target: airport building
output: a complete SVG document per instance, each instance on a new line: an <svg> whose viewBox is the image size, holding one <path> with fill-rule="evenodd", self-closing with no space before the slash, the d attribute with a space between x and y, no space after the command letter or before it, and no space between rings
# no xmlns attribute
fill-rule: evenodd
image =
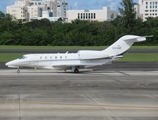
<svg viewBox="0 0 158 120"><path fill-rule="evenodd" d="M138 0L138 4L135 4L136 11L138 16L140 16L143 20L144 21L147 19L145 18L152 17L157 17L158 15L158 0Z"/></svg>
<svg viewBox="0 0 158 120"><path fill-rule="evenodd" d="M67 0L16 0L14 4L15 5L7 6L6 10L7 12L8 13L12 15L17 19L25 19L26 21L30 21L34 19L39 19L46 18L50 20L50 21L54 21L58 19L56 18L65 18L66 16L66 12L68 9L68 2L65 1Z"/></svg>
<svg viewBox="0 0 158 120"><path fill-rule="evenodd" d="M76 19L84 20L95 21L109 21L115 19L117 16L117 12L113 10L110 10L110 7L103 7L103 10L68 10L66 16L67 14L68 22L70 22Z"/></svg>

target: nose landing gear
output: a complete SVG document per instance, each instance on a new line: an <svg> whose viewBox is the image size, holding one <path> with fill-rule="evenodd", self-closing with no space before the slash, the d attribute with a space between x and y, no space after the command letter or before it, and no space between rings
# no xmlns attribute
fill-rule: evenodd
<svg viewBox="0 0 158 120"><path fill-rule="evenodd" d="M19 68L17 71L18 75L20 72Z"/></svg>

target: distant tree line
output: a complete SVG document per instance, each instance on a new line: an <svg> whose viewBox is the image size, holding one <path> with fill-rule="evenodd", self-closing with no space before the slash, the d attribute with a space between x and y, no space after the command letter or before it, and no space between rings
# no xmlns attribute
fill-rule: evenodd
<svg viewBox="0 0 158 120"><path fill-rule="evenodd" d="M95 21L93 22L80 20L76 19L77 20L72 21L72 23L64 23L60 20L56 22L50 22L48 19L36 20L30 22L22 23L22 20L19 20L13 21L11 15L0 12L0 45L21 45L42 46L48 46L46 45L55 46L100 46L109 45L116 41L119 38L124 35L130 34L143 36L154 35L154 37L150 38L146 41L142 43L138 43L134 45L158 45L158 17L154 18L150 17L144 22L139 18L135 18L135 14L133 11L131 14L125 9L119 8L120 13L124 14L126 15L119 16L115 19L113 21L109 21L99 22ZM125 4L129 4L130 3L123 3L126 1L130 1L131 3L131 0L123 0L121 5ZM126 10L127 14L125 12ZM130 7L132 6L127 6Z"/></svg>

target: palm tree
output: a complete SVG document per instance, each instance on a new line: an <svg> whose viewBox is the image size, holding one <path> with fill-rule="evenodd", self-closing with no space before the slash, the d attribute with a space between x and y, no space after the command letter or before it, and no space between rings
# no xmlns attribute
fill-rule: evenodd
<svg viewBox="0 0 158 120"><path fill-rule="evenodd" d="M134 24L136 17L136 12L135 12L133 0L122 0L120 4L122 6L119 8L118 9L122 17L122 24L125 25L123 26L127 28L131 28L135 25Z"/></svg>

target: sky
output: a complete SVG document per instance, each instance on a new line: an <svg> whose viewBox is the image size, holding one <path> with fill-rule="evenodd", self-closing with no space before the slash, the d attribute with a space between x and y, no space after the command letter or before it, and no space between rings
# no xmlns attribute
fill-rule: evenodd
<svg viewBox="0 0 158 120"><path fill-rule="evenodd" d="M65 0L68 1L69 5L69 9L78 10L83 10L87 9L94 10L99 10L103 8L103 6L108 6L113 10L118 10L118 7L120 3L123 0ZM16 0L0 0L0 11L4 12L5 14L6 12L6 6L13 5L15 1ZM132 0L136 3L138 3L138 0Z"/></svg>

